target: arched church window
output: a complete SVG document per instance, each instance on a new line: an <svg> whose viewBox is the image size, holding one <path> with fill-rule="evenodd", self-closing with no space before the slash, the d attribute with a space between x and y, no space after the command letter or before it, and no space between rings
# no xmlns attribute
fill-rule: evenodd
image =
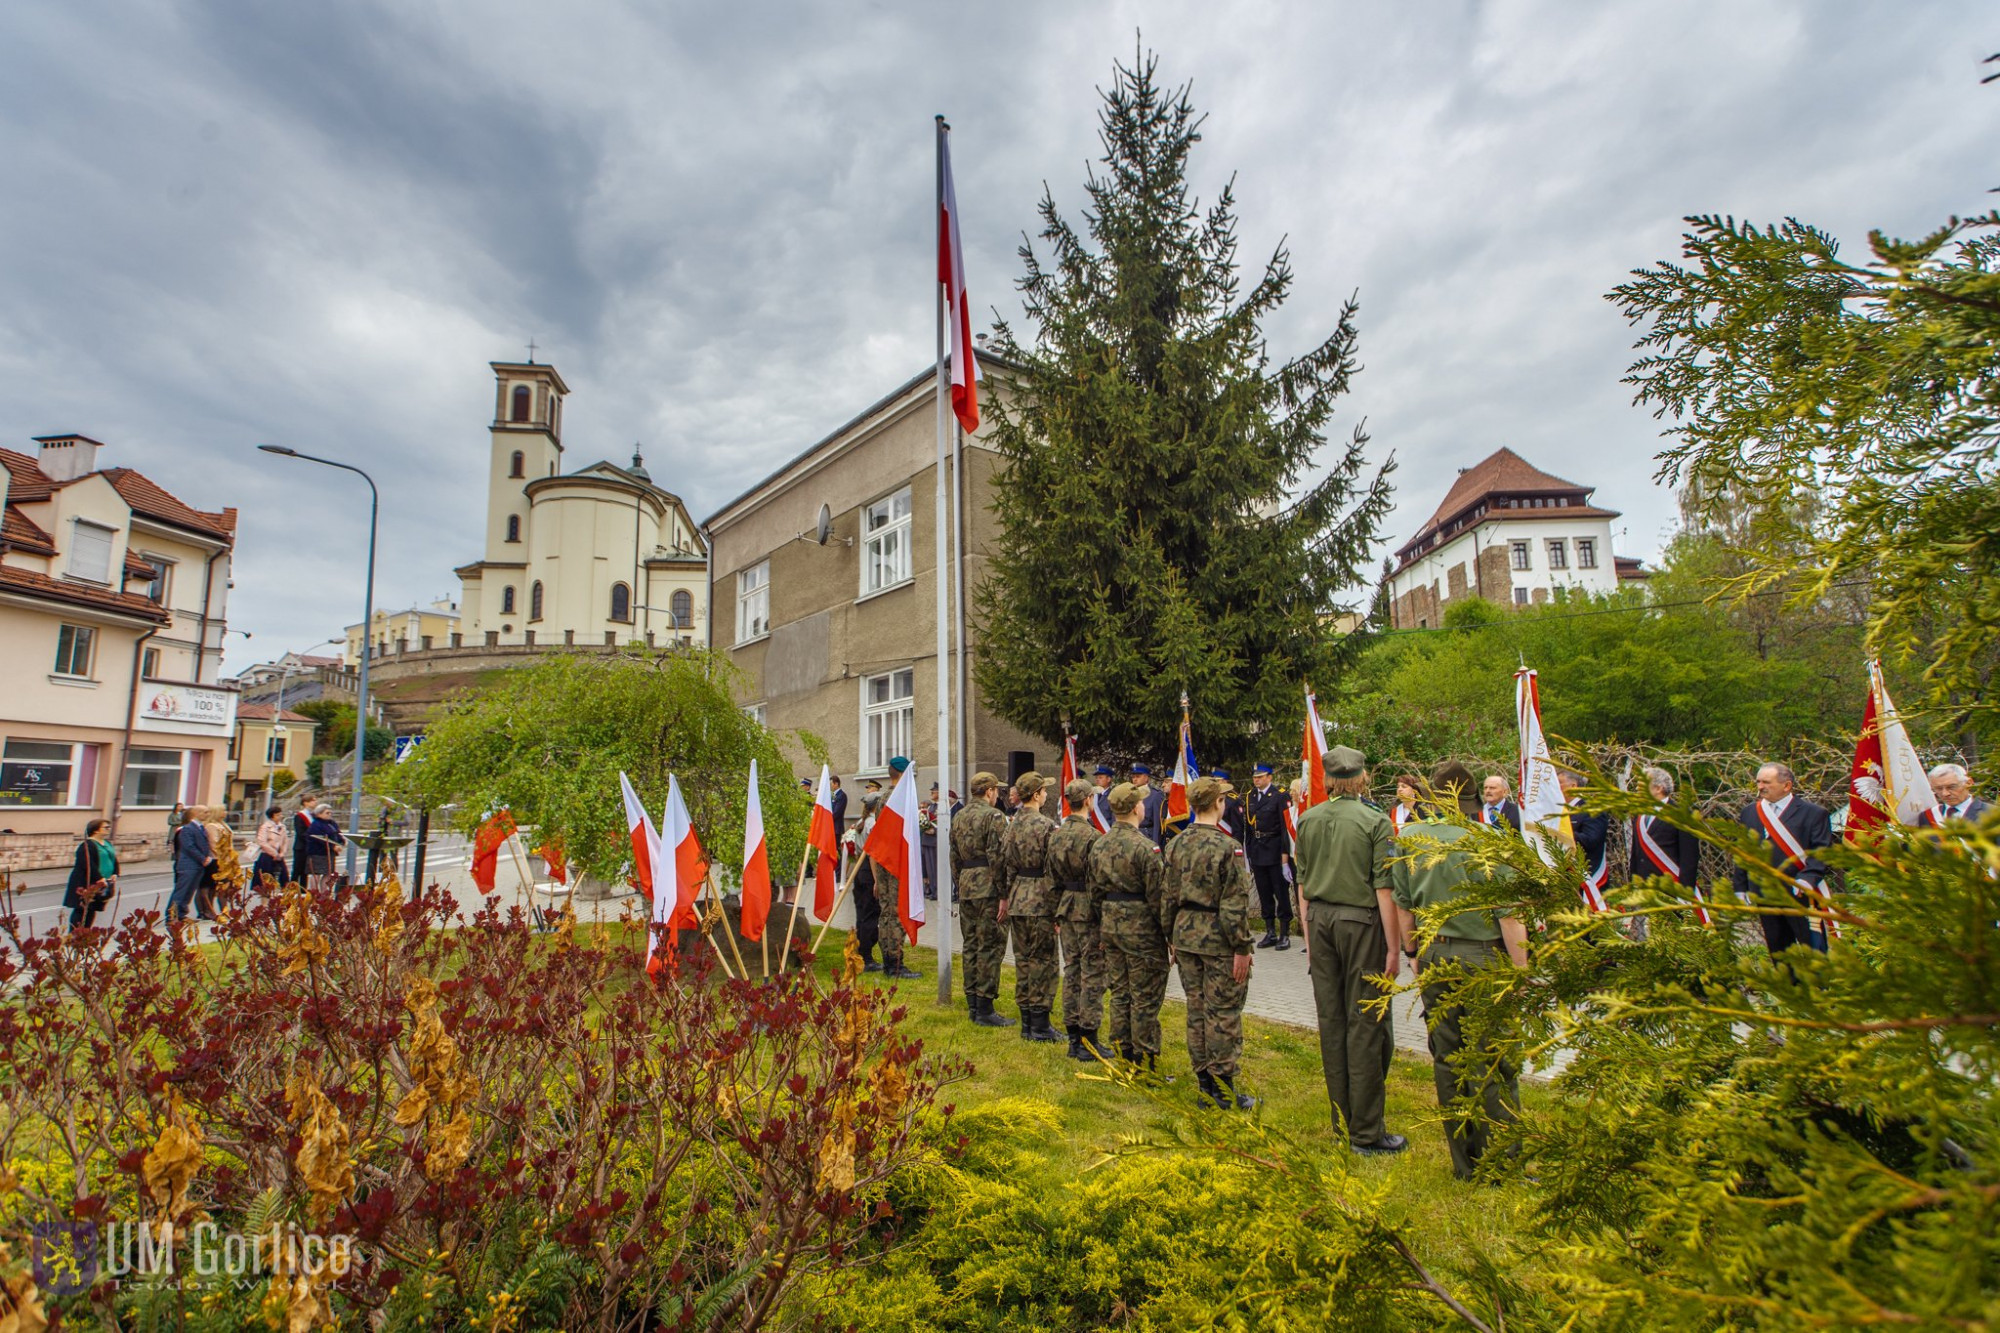
<svg viewBox="0 0 2000 1333"><path fill-rule="evenodd" d="M626 584L621 582L613 585L611 592L610 619L619 622L629 622L631 618L630 590Z"/></svg>
<svg viewBox="0 0 2000 1333"><path fill-rule="evenodd" d="M516 592L514 586L507 586L502 588L501 610L502 614L510 615L514 613L516 605Z"/></svg>
<svg viewBox="0 0 2000 1333"><path fill-rule="evenodd" d="M528 385L516 385L512 393L510 421L518 423L525 423L531 421L532 407L532 392Z"/></svg>
<svg viewBox="0 0 2000 1333"><path fill-rule="evenodd" d="M536 622L542 618L544 601L543 585L541 581L536 581L532 584L530 592L529 619Z"/></svg>
<svg viewBox="0 0 2000 1333"><path fill-rule="evenodd" d="M686 590L677 590L671 595L670 604L674 628L690 628L692 624L692 597Z"/></svg>
<svg viewBox="0 0 2000 1333"><path fill-rule="evenodd" d="M511 456L510 478L522 478L525 474L525 457L523 451L515 450Z"/></svg>
<svg viewBox="0 0 2000 1333"><path fill-rule="evenodd" d="M518 515L509 515L506 522L506 542L515 543L520 541L520 519Z"/></svg>

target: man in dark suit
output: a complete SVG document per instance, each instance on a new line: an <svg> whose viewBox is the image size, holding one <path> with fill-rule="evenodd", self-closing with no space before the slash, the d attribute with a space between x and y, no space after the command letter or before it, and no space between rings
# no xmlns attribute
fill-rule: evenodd
<svg viewBox="0 0 2000 1333"><path fill-rule="evenodd" d="M1163 846L1166 835L1166 793L1152 785L1151 767L1143 763L1134 763L1131 768L1131 783L1139 792L1142 812L1138 827L1140 832L1150 839L1157 846Z"/></svg>
<svg viewBox="0 0 2000 1333"><path fill-rule="evenodd" d="M1482 786L1482 802L1479 813L1480 822L1490 827L1508 826L1518 834L1521 829L1521 817L1517 803L1511 798L1509 781L1498 773L1485 777Z"/></svg>
<svg viewBox="0 0 2000 1333"><path fill-rule="evenodd" d="M1595 910L1604 911L1603 893L1609 881L1607 850L1610 822L1609 815L1587 812L1581 792L1582 780L1576 773L1564 771L1559 774L1559 784L1564 794L1571 834L1585 868L1581 891L1586 902Z"/></svg>
<svg viewBox="0 0 2000 1333"><path fill-rule="evenodd" d="M1793 772L1785 765L1773 762L1759 768L1756 778L1758 799L1745 806L1738 818L1766 842L1771 864L1811 891L1821 889L1828 868L1811 854L1833 843L1828 811L1795 793ZM1769 951L1774 957L1794 945L1825 951L1825 934L1803 913L1771 913L1760 916ZM1753 895L1747 872L1739 868L1732 872L1732 882L1739 898L1748 899ZM1803 905L1809 905L1809 896L1794 890L1793 896Z"/></svg>
<svg viewBox="0 0 2000 1333"><path fill-rule="evenodd" d="M1635 818L1629 867L1633 880L1663 876L1691 889L1698 885L1701 841L1693 834L1650 816L1642 815ZM1649 767L1645 771L1649 792L1655 800L1663 804L1671 803L1676 789L1674 777L1663 769Z"/></svg>
<svg viewBox="0 0 2000 1333"><path fill-rule="evenodd" d="M1990 803L1973 795L1970 789L1968 771L1957 763L1943 763L1932 768L1927 776L1938 808L1933 812L1927 812L1918 819L1921 827L1937 827L1950 820L1960 820L1977 823L1992 808Z"/></svg>
<svg viewBox="0 0 2000 1333"><path fill-rule="evenodd" d="M1244 803L1233 786L1230 774L1224 769L1214 768L1210 775L1226 784L1220 826L1241 845L1246 845L1246 832Z"/></svg>
<svg viewBox="0 0 2000 1333"><path fill-rule="evenodd" d="M1288 836L1285 818L1288 796L1273 780L1271 765L1260 763L1253 768L1252 790L1244 804L1246 855L1266 929L1256 947L1288 950L1292 915L1292 895L1284 877L1283 864L1288 851Z"/></svg>

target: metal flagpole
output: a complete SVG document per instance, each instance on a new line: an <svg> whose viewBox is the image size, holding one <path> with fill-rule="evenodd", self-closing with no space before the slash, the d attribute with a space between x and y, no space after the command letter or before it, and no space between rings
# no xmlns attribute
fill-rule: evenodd
<svg viewBox="0 0 2000 1333"><path fill-rule="evenodd" d="M948 496L947 475L951 416L946 351L947 345L944 270L943 265L949 240L943 204L948 125L940 114L935 117L936 153L935 207L939 269L933 279L933 302L937 315L936 354L937 435L935 501L937 700L938 769L941 790L934 817L937 846L937 905L938 1001L947 1007L952 1001L952 923L953 891L950 860L951 712L951 665L949 655Z"/></svg>

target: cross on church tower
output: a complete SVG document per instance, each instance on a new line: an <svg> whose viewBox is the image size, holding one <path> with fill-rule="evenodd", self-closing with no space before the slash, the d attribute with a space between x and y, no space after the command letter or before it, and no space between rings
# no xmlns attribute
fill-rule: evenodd
<svg viewBox="0 0 2000 1333"><path fill-rule="evenodd" d="M537 345L532 335L527 345L527 364L534 365L534 356L537 349Z"/></svg>

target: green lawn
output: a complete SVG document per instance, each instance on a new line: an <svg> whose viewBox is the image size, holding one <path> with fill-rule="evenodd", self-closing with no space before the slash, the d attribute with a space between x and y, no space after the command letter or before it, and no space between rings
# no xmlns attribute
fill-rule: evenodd
<svg viewBox="0 0 2000 1333"><path fill-rule="evenodd" d="M909 1028L929 1052L954 1054L970 1061L975 1071L969 1080L948 1088L943 1100L964 1108L1011 1096L1040 1099L1059 1107L1064 1118L1061 1141L1042 1146L1055 1177L1068 1177L1093 1163L1123 1135L1161 1130L1168 1114L1141 1091L1119 1085L1096 1068L1066 1059L1067 1044L1027 1043L1015 1029L986 1029L970 1024L954 977L954 999L948 1008L937 1003L934 950L911 947L905 961L924 978L895 984L907 1007ZM1513 1230L1513 1215L1531 1196L1524 1185L1474 1186L1454 1180L1441 1126L1435 1123L1436 1103L1430 1062L1399 1054L1392 1070L1388 1091L1388 1125L1411 1138L1410 1151L1392 1158L1359 1158L1359 1175L1393 1182L1396 1214L1387 1220L1406 1224L1421 1253L1432 1260L1458 1257L1469 1243L1487 1248ZM1247 1017L1240 1089L1264 1100L1255 1114L1308 1150L1338 1152L1321 1071L1316 1032ZM1197 1102L1185 1044L1185 1009L1171 999L1164 1008L1161 1072L1177 1078L1168 1096L1188 1108ZM830 976L840 965L842 934L830 931L819 955L821 972ZM1004 970L999 1010L1014 1017L1012 968ZM871 973L863 981L887 983Z"/></svg>

